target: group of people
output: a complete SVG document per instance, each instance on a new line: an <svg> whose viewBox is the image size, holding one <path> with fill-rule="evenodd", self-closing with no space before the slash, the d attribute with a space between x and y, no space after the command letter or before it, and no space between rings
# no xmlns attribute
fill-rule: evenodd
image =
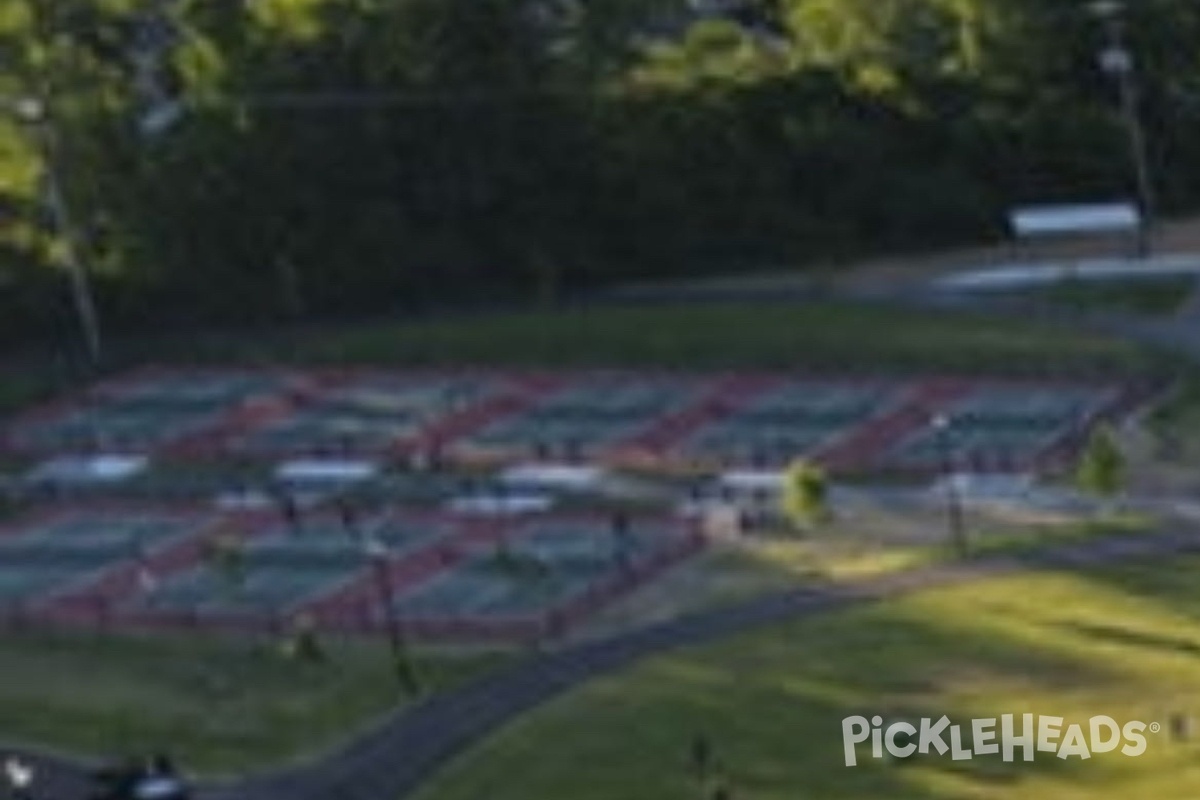
<svg viewBox="0 0 1200 800"><path fill-rule="evenodd" d="M192 794L185 779L180 775L170 758L163 754L157 754L145 759L131 759L101 767L92 773L89 800L190 800ZM3 777L10 797L14 800L44 800L39 793L34 766L16 757L10 757L3 762Z"/></svg>
<svg viewBox="0 0 1200 800"><path fill-rule="evenodd" d="M186 781L179 773L170 758L163 754L156 754L145 760L130 760L103 767L93 774L93 792L90 800L190 800L192 795Z"/></svg>

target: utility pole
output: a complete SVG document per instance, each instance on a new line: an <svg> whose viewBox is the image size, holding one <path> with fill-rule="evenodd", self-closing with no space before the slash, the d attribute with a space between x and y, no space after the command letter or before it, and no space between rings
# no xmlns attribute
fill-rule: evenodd
<svg viewBox="0 0 1200 800"><path fill-rule="evenodd" d="M89 364L96 367L102 356L102 342L99 321L87 268L82 254L83 248L78 236L64 187L59 145L48 105L42 97L6 98L6 104L11 115L30 129L42 164L45 187L45 199L53 221L54 228L61 238L73 306L79 323Z"/></svg>
<svg viewBox="0 0 1200 800"><path fill-rule="evenodd" d="M1093 14L1100 18L1106 28L1108 43L1098 56L1101 70L1114 78L1118 91L1121 115L1128 139L1138 201L1141 211L1137 245L1139 257L1149 255L1151 250L1150 231L1156 218L1157 210L1147 151L1147 140L1140 112L1140 93L1133 56L1126 42L1124 17L1125 5L1118 0L1098 0L1090 5Z"/></svg>
<svg viewBox="0 0 1200 800"><path fill-rule="evenodd" d="M61 145L55 118L55 91L49 63L42 63L32 81L37 87L31 94L8 99L7 104L12 115L30 129L42 167L45 185L45 198L55 229L61 240L73 305L80 327L89 364L94 367L102 359L102 341L99 320L88 270L83 254L83 247L71 208L66 187ZM29 0L28 5L32 20L34 39L49 51L55 38L46 18L46 10L40 0ZM47 55L44 60L50 61L53 55Z"/></svg>
<svg viewBox="0 0 1200 800"><path fill-rule="evenodd" d="M420 691L420 680L414 669L395 606L395 596L388 567L389 547L371 532L363 538L363 551L371 566L384 626L388 641L391 660L391 667L402 690L411 696Z"/></svg>
<svg viewBox="0 0 1200 800"><path fill-rule="evenodd" d="M80 325L89 362L94 367L102 360L102 343L99 320L87 267L82 254L83 249L64 189L57 136L47 110L43 105L44 115L39 122L34 123L35 133L40 143L46 180L47 201L57 230L62 240L73 302Z"/></svg>

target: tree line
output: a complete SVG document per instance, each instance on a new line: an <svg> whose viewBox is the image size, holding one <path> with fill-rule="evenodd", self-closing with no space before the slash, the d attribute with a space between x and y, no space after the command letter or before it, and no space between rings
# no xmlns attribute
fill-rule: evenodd
<svg viewBox="0 0 1200 800"><path fill-rule="evenodd" d="M569 290L633 278L659 278L769 266L827 264L865 253L928 247L1003 235L1004 211L1013 204L1132 196L1133 178L1112 80L1096 66L1106 33L1085 3L1032 0L747 0L701 15L685 0L137 0L19 0L0 13L0 97L43 97L60 145L55 158L105 317L125 326L273 320L405 311L494 296L552 301ZM1183 0L1130 4L1124 32L1135 56L1156 187L1166 209L1191 209L1200 193L1200 6ZM62 237L45 204L44 157L25 122L10 113L0 123L0 336L13 339L63 326ZM180 112L159 128L146 123L166 97Z"/></svg>

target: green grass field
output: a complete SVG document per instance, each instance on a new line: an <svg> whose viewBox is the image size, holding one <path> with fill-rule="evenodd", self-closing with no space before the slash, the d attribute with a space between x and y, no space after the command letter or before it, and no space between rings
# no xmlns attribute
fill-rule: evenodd
<svg viewBox="0 0 1200 800"><path fill-rule="evenodd" d="M28 742L91 755L142 754L164 749L176 754L189 769L213 773L231 773L297 758L343 742L348 735L406 701L396 683L384 645L328 641L331 661L325 664L297 664L277 654L266 641L232 640L203 635L143 638L76 636L23 633L0 635L0 741ZM452 684L497 664L498 656L431 657L418 659L418 669L431 691Z"/></svg>
<svg viewBox="0 0 1200 800"><path fill-rule="evenodd" d="M496 364L500 365L718 367L810 367L828 369L943 369L1019 371L1074 368L1138 370L1155 361L1144 350L1112 338L1065 330L1049 324L1018 324L1009 319L959 314L942 314L840 303L814 303L798 305L724 304L579 308L554 312L511 313L452 320L309 331L283 341L259 340L212 346L204 354L214 359L309 361L396 364Z"/></svg>
<svg viewBox="0 0 1200 800"><path fill-rule="evenodd" d="M1200 559L1188 558L1081 573L1036 573L935 590L748 634L715 645L656 658L625 673L598 680L522 718L455 762L417 797L421 800L560 800L688 800L702 796L687 764L690 741L701 731L711 740L720 769L737 797L758 800L936 800L1019 797L1023 800L1191 799L1200 796L1200 741L1174 741L1166 732L1172 714L1200 715ZM1114 753L1066 761L1042 752L1033 764L1004 764L997 755L958 762L925 755L907 761L861 759L857 768L844 767L840 725L844 716L880 714L889 719L950 716L955 722L1024 712L1065 717L1068 725L1102 713L1117 719L1161 723L1164 732L1148 735L1148 750L1138 759Z"/></svg>
<svg viewBox="0 0 1200 800"><path fill-rule="evenodd" d="M1163 277L1120 281L1103 281L1065 280L1055 283L1005 295L1010 298L1030 301L1053 308L1085 312L1108 312L1137 314L1151 316L1169 315L1177 311L1196 287L1196 280L1190 277Z"/></svg>

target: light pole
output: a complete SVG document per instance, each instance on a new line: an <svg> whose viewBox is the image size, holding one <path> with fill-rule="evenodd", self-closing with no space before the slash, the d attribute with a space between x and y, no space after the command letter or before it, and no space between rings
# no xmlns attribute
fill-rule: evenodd
<svg viewBox="0 0 1200 800"><path fill-rule="evenodd" d="M1139 257L1148 255L1151 248L1150 233L1157 211L1147 152L1146 137L1140 114L1140 95L1133 56L1126 42L1124 16L1125 4L1119 0L1097 0L1090 5L1091 10L1104 24L1109 41L1099 55L1099 63L1101 70L1114 78L1118 90L1121 112L1128 139L1141 217L1139 223L1137 245Z"/></svg>
<svg viewBox="0 0 1200 800"><path fill-rule="evenodd" d="M77 238L75 225L64 190L59 153L59 142L46 102L36 97L4 98L9 111L15 119L27 125L33 133L37 148L42 161L46 186L46 199L56 228L62 238L73 303L80 325L89 362L94 366L99 363L102 353L102 344L99 321L89 277L82 255L82 248Z"/></svg>
<svg viewBox="0 0 1200 800"><path fill-rule="evenodd" d="M420 688L419 682L411 661L396 612L394 592L388 570L388 560L390 551L386 543L376 537L372 532L363 537L363 551L370 563L377 592L377 599L382 608L392 665L401 688L408 694L415 694Z"/></svg>
<svg viewBox="0 0 1200 800"><path fill-rule="evenodd" d="M968 546L962 503L956 481L951 434L952 420L944 414L937 414L931 421L940 455L941 465L946 494L946 509L952 545L961 557L967 555Z"/></svg>

